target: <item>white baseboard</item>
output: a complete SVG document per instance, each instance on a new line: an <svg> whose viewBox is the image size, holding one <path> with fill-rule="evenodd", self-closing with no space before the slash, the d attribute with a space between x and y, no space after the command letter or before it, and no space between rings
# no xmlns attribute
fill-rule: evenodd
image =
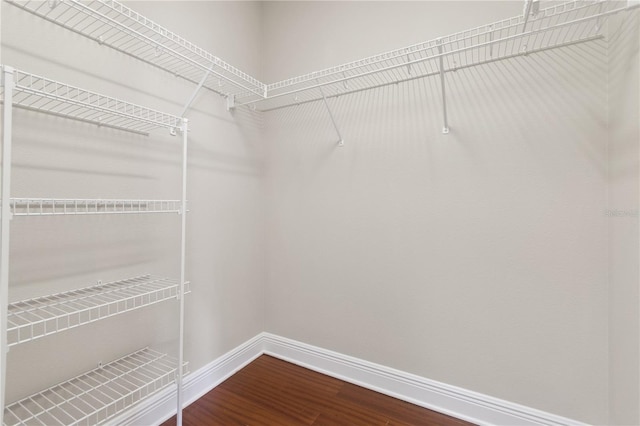
<svg viewBox="0 0 640 426"><path fill-rule="evenodd" d="M439 382L342 354L268 333L262 333L184 378L184 394L185 406L196 400L230 376L262 354L267 354L333 377L439 412L480 425L524 426L533 425L562 426L585 426L584 423ZM159 424L175 414L175 386L159 393L109 422L112 425L148 425Z"/></svg>
<svg viewBox="0 0 640 426"><path fill-rule="evenodd" d="M461 388L438 382L408 373L289 339L267 333L262 333L263 349L265 353L313 370L420 406L480 425L523 426L527 425L570 426L586 425L580 422Z"/></svg>

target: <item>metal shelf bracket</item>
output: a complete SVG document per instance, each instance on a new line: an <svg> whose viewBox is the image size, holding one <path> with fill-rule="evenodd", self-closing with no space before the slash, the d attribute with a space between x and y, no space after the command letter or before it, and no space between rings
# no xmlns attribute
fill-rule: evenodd
<svg viewBox="0 0 640 426"><path fill-rule="evenodd" d="M179 117L184 117L187 112L191 106L200 90L204 85L207 79L211 73L214 66L213 62L206 71L200 81L187 101Z"/></svg>
<svg viewBox="0 0 640 426"><path fill-rule="evenodd" d="M331 109L327 101L327 99L323 90L322 87L319 87L320 93L321 93L324 104L327 109L329 115L335 130L339 138L337 143L339 147L343 147L344 145L344 140L339 129Z"/></svg>
<svg viewBox="0 0 640 426"><path fill-rule="evenodd" d="M441 83L442 102L443 114L443 127L442 134L448 134L449 132L447 113L446 100L445 77L444 62L444 57L443 53L442 40L438 38L437 43L438 52L440 53L439 60L439 71Z"/></svg>

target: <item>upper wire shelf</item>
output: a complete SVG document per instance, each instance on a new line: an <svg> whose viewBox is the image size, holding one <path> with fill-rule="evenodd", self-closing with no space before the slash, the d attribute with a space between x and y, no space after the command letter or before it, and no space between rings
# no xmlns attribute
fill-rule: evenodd
<svg viewBox="0 0 640 426"><path fill-rule="evenodd" d="M524 15L514 17L436 39L387 52L360 60L267 85L267 99L239 102L238 105L259 105L259 110L264 111L321 100L324 95L328 98L436 75L455 71L500 60L524 56L554 48L563 47L602 38L601 31L605 19L612 14L626 10L630 7L616 7L616 3L605 0L588 1L574 0L538 11L525 19Z"/></svg>
<svg viewBox="0 0 640 426"><path fill-rule="evenodd" d="M60 293L12 303L8 305L7 328L7 338L9 346L34 340L38 338L87 324L177 297L181 294L179 282L168 278L147 275L139 276ZM184 295L189 292L189 283L186 282Z"/></svg>
<svg viewBox="0 0 640 426"><path fill-rule="evenodd" d="M106 0L81 1L77 0L5 0L10 3L45 19L98 42L190 81L198 84L206 73L204 87L226 97L233 96L237 99L249 99L264 98L266 85L256 79L169 30L116 1Z"/></svg>
<svg viewBox="0 0 640 426"><path fill-rule="evenodd" d="M608 0L574 0L507 19L334 67L269 84L264 84L192 43L114 0L47 0L4 0L47 20L103 44L207 88L230 99L229 107L247 106L264 111L295 105L445 73L500 60L524 56L550 49L568 46L602 38L601 30L607 17L637 6Z"/></svg>
<svg viewBox="0 0 640 426"><path fill-rule="evenodd" d="M20 108L33 110L113 128L146 134L155 129L166 128L173 133L182 126L182 119L176 116L83 89L33 74L3 66L3 70L13 73L13 105ZM4 79L2 85L2 98L4 98Z"/></svg>
<svg viewBox="0 0 640 426"><path fill-rule="evenodd" d="M148 396L175 382L178 363L175 359L151 349L145 348L64 382L9 405L4 410L4 426L29 425L94 425L101 424ZM183 372L187 370L186 362L183 366Z"/></svg>
<svg viewBox="0 0 640 426"><path fill-rule="evenodd" d="M117 214L167 213L181 213L181 200L140 200L106 199L64 199L42 198L10 198L10 210L13 216L43 216L76 215Z"/></svg>

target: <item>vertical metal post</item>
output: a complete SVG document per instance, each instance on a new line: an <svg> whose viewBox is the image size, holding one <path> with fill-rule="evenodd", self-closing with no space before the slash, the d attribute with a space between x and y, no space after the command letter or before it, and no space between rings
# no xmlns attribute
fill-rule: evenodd
<svg viewBox="0 0 640 426"><path fill-rule="evenodd" d="M442 134L448 134L449 132L447 113L446 99L445 78L444 62L443 59L444 58L443 51L442 42L439 38L437 41L439 54L439 71L440 75L442 96L443 116L443 127Z"/></svg>
<svg viewBox="0 0 640 426"><path fill-rule="evenodd" d="M0 363L0 424L3 424L3 417L6 394L6 373L8 348L7 331L8 297L9 275L9 258L10 224L11 215L10 204L11 158L12 136L12 116L13 94L14 85L13 80L14 73L11 67L3 67L1 76L4 88L2 135L2 180L1 185L0 246Z"/></svg>
<svg viewBox="0 0 640 426"><path fill-rule="evenodd" d="M187 158L188 124L188 119L183 118L182 132L183 138L182 167L182 189L181 200L182 204L181 211L181 255L180 278L179 317L179 348L177 372L177 426L182 426L182 420L183 393L184 333L184 291L186 270L186 224L187 200L186 196L187 184Z"/></svg>

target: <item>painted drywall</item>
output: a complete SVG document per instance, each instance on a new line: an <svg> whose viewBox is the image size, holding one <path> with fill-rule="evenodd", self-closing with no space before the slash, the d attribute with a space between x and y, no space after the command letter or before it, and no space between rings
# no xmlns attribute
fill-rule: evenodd
<svg viewBox="0 0 640 426"><path fill-rule="evenodd" d="M640 424L640 334L639 287L640 283L639 264L640 230L638 223L640 180L639 170L640 112L639 106L640 90L639 45L640 39L638 12L622 17L616 17L609 22L609 204L607 215L609 224L610 298L609 306L610 312L610 383L610 424L625 425Z"/></svg>
<svg viewBox="0 0 640 426"><path fill-rule="evenodd" d="M267 331L415 374L590 423L603 424L608 422L608 310L607 220L604 214L607 198L607 54L604 40L455 72L447 76L450 135L442 135L439 80L429 79L400 84L329 100L346 142L341 149L322 103L302 105L266 114L268 229ZM263 74L268 81L290 77L521 13L521 2L265 2Z"/></svg>
<svg viewBox="0 0 640 426"><path fill-rule="evenodd" d="M187 116L191 119L189 147L187 250L187 279L191 282L192 294L186 297L185 357L194 371L263 330L265 260L262 177L262 150L258 138L261 120L251 112L228 113L220 96L201 92ZM19 110L15 111L13 197L148 198L173 199L180 197L181 138L161 132L145 137ZM71 289L145 273L179 276L179 216L137 216L14 218L12 225L10 297L14 300ZM194 85L33 16L2 1L2 62L27 71L178 115L194 89ZM7 403L44 388L147 345L175 354L177 347L177 303L171 301L12 348L9 357ZM128 2L134 9L192 40L251 74L259 76L260 4L253 2L184 2Z"/></svg>

